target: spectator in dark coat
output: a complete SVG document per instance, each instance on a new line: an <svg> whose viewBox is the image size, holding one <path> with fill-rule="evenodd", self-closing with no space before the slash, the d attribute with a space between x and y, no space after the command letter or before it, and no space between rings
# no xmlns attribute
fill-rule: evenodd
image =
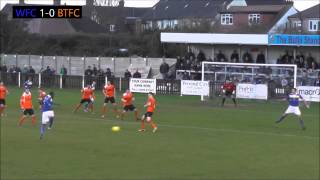
<svg viewBox="0 0 320 180"><path fill-rule="evenodd" d="M234 49L233 53L232 53L230 58L231 62L238 63L239 61L239 55L237 51L235 50Z"/></svg>
<svg viewBox="0 0 320 180"><path fill-rule="evenodd" d="M92 72L91 66L87 66L89 67L85 70L85 75L88 76L92 76L93 74L93 70Z"/></svg>
<svg viewBox="0 0 320 180"><path fill-rule="evenodd" d="M265 56L262 51L257 55L256 63L265 64L266 63Z"/></svg>
<svg viewBox="0 0 320 180"><path fill-rule="evenodd" d="M130 79L132 77L131 72L127 69L124 74L125 79Z"/></svg>
<svg viewBox="0 0 320 180"><path fill-rule="evenodd" d="M112 73L110 68L107 68L105 74L108 79L111 79L112 77Z"/></svg>
<svg viewBox="0 0 320 180"><path fill-rule="evenodd" d="M190 80L191 79L189 75L190 74L185 71L182 77L182 80Z"/></svg>
<svg viewBox="0 0 320 180"><path fill-rule="evenodd" d="M165 79L167 79L168 74L170 66L169 68L169 66L165 61L164 59L163 62L160 66L160 73L162 74L162 78Z"/></svg>
<svg viewBox="0 0 320 180"><path fill-rule="evenodd" d="M253 60L251 54L247 51L243 54L242 59L244 63L253 63Z"/></svg>
<svg viewBox="0 0 320 180"><path fill-rule="evenodd" d="M138 68L134 74L133 73L133 78L141 78L141 74L138 70Z"/></svg>
<svg viewBox="0 0 320 180"><path fill-rule="evenodd" d="M206 59L205 55L200 49L200 51L197 56L197 60L200 62L207 60Z"/></svg>
<svg viewBox="0 0 320 180"><path fill-rule="evenodd" d="M315 61L311 54L312 53L309 53L307 58L306 59L306 67L307 69L311 69L312 67L312 62L314 62Z"/></svg>
<svg viewBox="0 0 320 180"><path fill-rule="evenodd" d="M314 85L315 86L316 86L320 87L320 74L319 72L318 79L315 80Z"/></svg>
<svg viewBox="0 0 320 180"><path fill-rule="evenodd" d="M93 64L93 68L92 72L94 76L97 76L98 72L98 70L95 64Z"/></svg>
<svg viewBox="0 0 320 180"><path fill-rule="evenodd" d="M227 62L227 60L225 56L220 49L217 55L217 58L218 62Z"/></svg>

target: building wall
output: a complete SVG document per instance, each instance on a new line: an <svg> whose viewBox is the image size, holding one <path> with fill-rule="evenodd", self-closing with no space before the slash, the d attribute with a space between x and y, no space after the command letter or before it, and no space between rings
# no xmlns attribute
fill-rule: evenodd
<svg viewBox="0 0 320 180"><path fill-rule="evenodd" d="M302 22L303 29L303 33L312 34L320 34L320 28L318 25L318 31L309 31L309 20L320 20L320 19L315 18L309 19L309 18L307 19L303 19L303 24Z"/></svg>

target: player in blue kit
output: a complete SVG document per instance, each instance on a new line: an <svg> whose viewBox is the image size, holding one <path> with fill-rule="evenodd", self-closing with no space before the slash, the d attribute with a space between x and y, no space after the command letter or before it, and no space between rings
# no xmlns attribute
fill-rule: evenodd
<svg viewBox="0 0 320 180"><path fill-rule="evenodd" d="M44 97L42 107L42 121L40 129L40 139L42 139L46 130L46 127L49 122L48 130L49 129L51 129L53 124L54 115L53 106L53 102L54 94L55 93L51 92L46 96Z"/></svg>
<svg viewBox="0 0 320 180"><path fill-rule="evenodd" d="M293 88L291 92L288 96L289 105L287 109L283 115L275 122L278 123L279 123L284 120L287 116L287 115L292 114L296 114L294 115L298 116L300 125L303 131L304 130L305 130L304 122L301 117L301 112L299 108L299 104L300 100L302 100L307 108L309 108L309 106L305 100L304 100L302 96L297 93L297 89L295 88Z"/></svg>

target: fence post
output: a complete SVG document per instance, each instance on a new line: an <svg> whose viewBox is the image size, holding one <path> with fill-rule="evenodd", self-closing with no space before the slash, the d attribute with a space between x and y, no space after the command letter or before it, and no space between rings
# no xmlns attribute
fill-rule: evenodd
<svg viewBox="0 0 320 180"><path fill-rule="evenodd" d="M41 72L39 72L38 77L38 88L41 88Z"/></svg>
<svg viewBox="0 0 320 180"><path fill-rule="evenodd" d="M55 56L53 57L55 61L55 69L57 73L58 71L58 66L57 57Z"/></svg>
<svg viewBox="0 0 320 180"><path fill-rule="evenodd" d="M62 80L63 77L62 76L64 75L60 74L60 89L64 88L62 87L63 85L63 78Z"/></svg>
<svg viewBox="0 0 320 180"><path fill-rule="evenodd" d="M122 78L120 76L119 83L119 89L121 92L122 88Z"/></svg>
<svg viewBox="0 0 320 180"><path fill-rule="evenodd" d="M68 61L68 70L70 75L72 75L71 72L71 59L68 55L67 59Z"/></svg>
<svg viewBox="0 0 320 180"><path fill-rule="evenodd" d="M116 58L112 57L113 65L113 71L116 72L116 66L115 59Z"/></svg>
<svg viewBox="0 0 320 180"><path fill-rule="evenodd" d="M31 65L31 56L29 52L28 60L29 68Z"/></svg>
<svg viewBox="0 0 320 180"><path fill-rule="evenodd" d="M86 58L84 57L82 57L83 63L83 74L85 72L86 60Z"/></svg>
<svg viewBox="0 0 320 180"><path fill-rule="evenodd" d="M21 72L18 72L18 86L20 89L21 85Z"/></svg>
<svg viewBox="0 0 320 180"><path fill-rule="evenodd" d="M18 54L14 55L16 62L16 67L18 67L18 55L16 55Z"/></svg>
<svg viewBox="0 0 320 180"><path fill-rule="evenodd" d="M85 84L85 75L83 73L82 78L82 88L84 88Z"/></svg>

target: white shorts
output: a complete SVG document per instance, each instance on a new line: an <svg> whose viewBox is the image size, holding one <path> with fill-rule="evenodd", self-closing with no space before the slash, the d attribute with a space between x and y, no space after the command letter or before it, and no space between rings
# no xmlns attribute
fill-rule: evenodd
<svg viewBox="0 0 320 180"><path fill-rule="evenodd" d="M298 106L289 106L285 112L285 114L294 114L300 116L301 114L301 112Z"/></svg>
<svg viewBox="0 0 320 180"><path fill-rule="evenodd" d="M42 113L42 124L47 124L49 122L50 118L53 118L54 116L54 111L46 111Z"/></svg>

